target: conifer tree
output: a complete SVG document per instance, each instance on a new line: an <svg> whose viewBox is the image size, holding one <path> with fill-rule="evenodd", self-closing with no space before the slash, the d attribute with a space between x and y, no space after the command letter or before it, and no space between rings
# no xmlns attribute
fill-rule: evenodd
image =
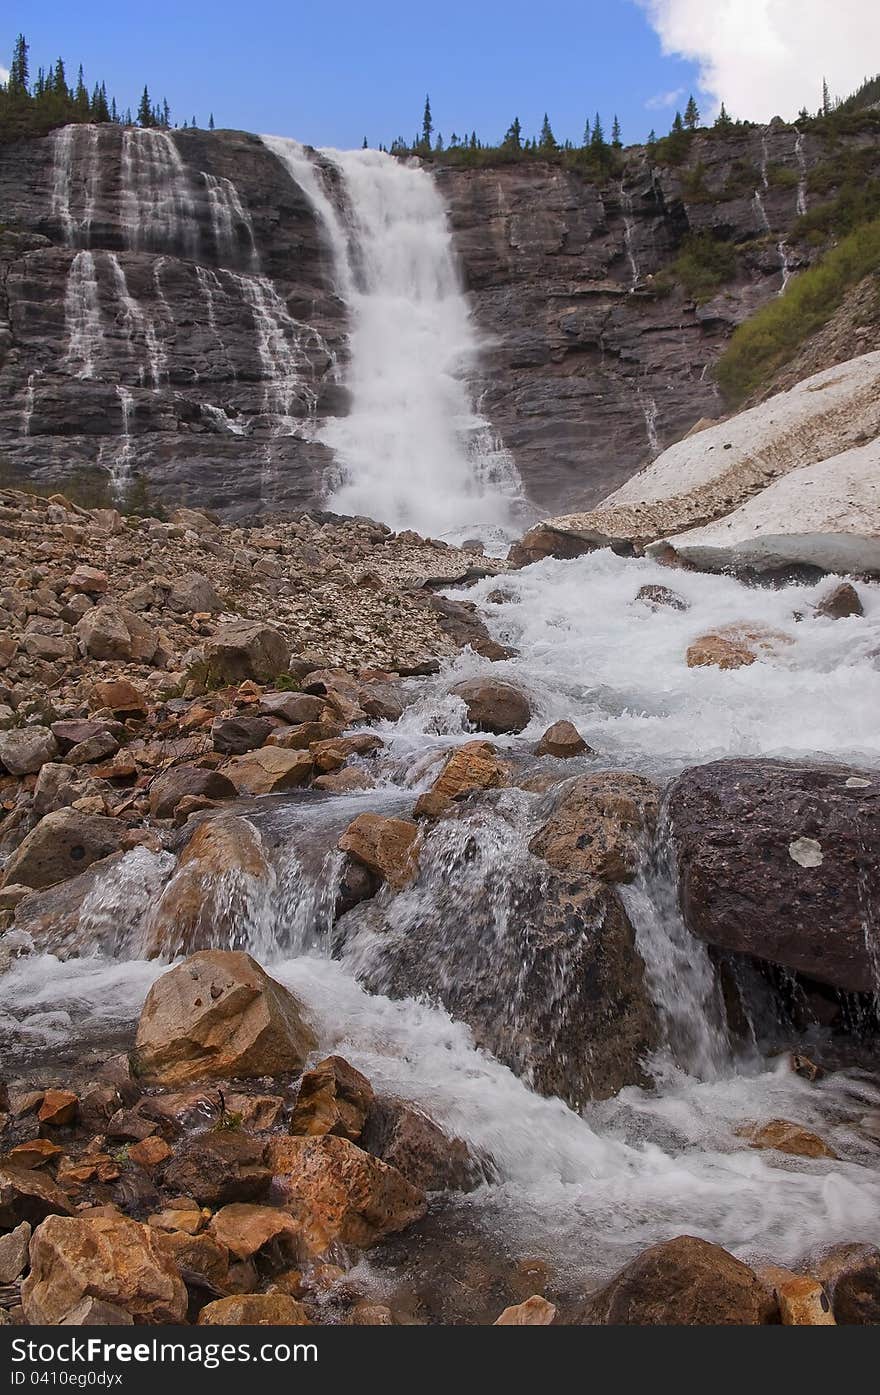
<svg viewBox="0 0 880 1395"><path fill-rule="evenodd" d="M145 85L138 107L137 120L138 124L143 128L150 128L154 126L155 122L153 108L151 103L147 86Z"/></svg>
<svg viewBox="0 0 880 1395"><path fill-rule="evenodd" d="M676 133L683 131L684 125L680 111L676 111L675 117L672 124L672 131Z"/></svg>
<svg viewBox="0 0 880 1395"><path fill-rule="evenodd" d="M29 49L24 35L20 32L16 40L9 72L8 89L11 94L20 95L27 94L29 86Z"/></svg>
<svg viewBox="0 0 880 1395"><path fill-rule="evenodd" d="M432 142L433 128L432 114L429 95L426 95L423 117L421 144L425 150L430 151Z"/></svg>
<svg viewBox="0 0 880 1395"><path fill-rule="evenodd" d="M714 124L716 129L724 131L728 130L732 127L733 122L726 109L724 102L722 101L718 116L717 116Z"/></svg>
<svg viewBox="0 0 880 1395"><path fill-rule="evenodd" d="M596 112L595 119L590 138L590 146L593 151L600 155L604 153L606 146L603 129L599 113Z"/></svg>
<svg viewBox="0 0 880 1395"><path fill-rule="evenodd" d="M621 129L618 117L615 113L613 120L612 129L611 144L614 149L622 149Z"/></svg>
<svg viewBox="0 0 880 1395"><path fill-rule="evenodd" d="M209 116L209 130L214 132L215 126L214 115L212 111Z"/></svg>
<svg viewBox="0 0 880 1395"><path fill-rule="evenodd" d="M651 151L656 145L657 139L655 130L652 128L649 133L647 139L647 146Z"/></svg>
<svg viewBox="0 0 880 1395"><path fill-rule="evenodd" d="M831 100L827 80L823 78L822 89L822 116L828 116L831 111Z"/></svg>
<svg viewBox="0 0 880 1395"><path fill-rule="evenodd" d="M85 84L83 67L80 63L78 71L77 82L74 94L74 102L76 110L77 119L85 121L89 116L89 99L87 90Z"/></svg>
<svg viewBox="0 0 880 1395"><path fill-rule="evenodd" d="M517 115L514 119L507 131L502 144L502 148L517 154L522 153L522 129L520 121Z"/></svg>
<svg viewBox="0 0 880 1395"><path fill-rule="evenodd" d="M56 97L60 98L63 103L69 102L70 98L70 94L66 79L66 75L63 60L59 57L56 62L53 72L52 81L52 89Z"/></svg>
<svg viewBox="0 0 880 1395"><path fill-rule="evenodd" d="M368 141L366 135L363 137L362 148L364 150L368 149Z"/></svg>
<svg viewBox="0 0 880 1395"><path fill-rule="evenodd" d="M171 118L170 107L167 98L163 98L161 117L161 125L163 129L169 129L171 124Z"/></svg>
<svg viewBox="0 0 880 1395"><path fill-rule="evenodd" d="M542 124L539 141L539 149L541 153L545 155L554 153L559 148L551 127L548 114L545 112Z"/></svg>
<svg viewBox="0 0 880 1395"><path fill-rule="evenodd" d="M686 107L684 117L684 125L689 130L694 131L699 124L700 116L699 110L692 94L691 93Z"/></svg>

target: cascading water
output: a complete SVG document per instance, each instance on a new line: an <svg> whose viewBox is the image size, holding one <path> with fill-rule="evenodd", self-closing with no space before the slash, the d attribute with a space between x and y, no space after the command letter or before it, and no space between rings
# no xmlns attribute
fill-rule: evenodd
<svg viewBox="0 0 880 1395"><path fill-rule="evenodd" d="M99 298L95 256L91 251L81 250L74 257L70 268L65 295L65 319L67 331L67 346L64 362L70 372L80 378L94 378L96 371L96 364L104 333Z"/></svg>
<svg viewBox="0 0 880 1395"><path fill-rule="evenodd" d="M625 188L624 182L621 178L619 185L619 191L621 206L624 210L624 236L625 252L630 266L631 274L630 293L634 292L638 285L640 273L637 261L635 256L633 234L634 230L632 215L633 203L632 196Z"/></svg>
<svg viewBox="0 0 880 1395"><path fill-rule="evenodd" d="M493 439L469 395L467 377L477 363L479 344L459 282L445 207L431 176L421 168L376 151L323 151L343 177L346 213L337 209L308 153L297 142L275 137L263 139L309 196L326 232L333 257L337 287L351 314L349 381L352 411L321 426L318 438L333 449L338 467L327 501L335 511L377 517L395 527L417 527L439 537L509 531L521 486L511 458Z"/></svg>
<svg viewBox="0 0 880 1395"><path fill-rule="evenodd" d="M764 196L769 188L767 137L762 134L762 156L760 168L761 176L761 188L754 191L753 202L760 225L767 234L772 234L772 227L764 203ZM783 238L776 245L780 268L781 282L777 295L783 295L792 276L790 253L786 243ZM799 184L798 201L798 211L800 211L800 186Z"/></svg>
<svg viewBox="0 0 880 1395"><path fill-rule="evenodd" d="M162 130L127 128L122 135L122 197L121 220L126 245L130 250L163 251L178 249L188 256L195 256L198 248L198 232L193 195L186 168L171 134Z"/></svg>
<svg viewBox="0 0 880 1395"><path fill-rule="evenodd" d="M639 390L637 394L637 399L644 418L646 433L649 449L653 456L658 455L662 449L657 430L658 409L656 401L653 397L647 397Z"/></svg>
<svg viewBox="0 0 880 1395"><path fill-rule="evenodd" d="M123 328L129 356L132 362L139 364L137 371L139 382L143 384L148 380L151 387L158 388L165 373L166 357L164 350L158 339L152 319L130 292L125 272L116 254L105 253L118 301L121 307L123 316Z"/></svg>
<svg viewBox="0 0 880 1395"><path fill-rule="evenodd" d="M28 375L21 421L21 434L25 437L30 436L32 418L34 413L36 391L35 387L36 373L32 372Z"/></svg>
<svg viewBox="0 0 880 1395"><path fill-rule="evenodd" d="M803 133L798 130L795 141L795 155L798 166L799 174L797 190L796 212L798 217L805 216L808 210L807 195L807 176L806 159L803 147Z"/></svg>

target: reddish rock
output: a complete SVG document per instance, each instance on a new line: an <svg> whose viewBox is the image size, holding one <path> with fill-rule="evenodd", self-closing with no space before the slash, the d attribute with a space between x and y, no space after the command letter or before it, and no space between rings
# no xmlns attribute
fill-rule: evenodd
<svg viewBox="0 0 880 1395"><path fill-rule="evenodd" d="M419 834L417 825L411 821L367 813L359 816L349 826L339 840L338 847L364 866L371 872L385 880L395 890L400 890L412 880L418 869L417 847Z"/></svg>
<svg viewBox="0 0 880 1395"><path fill-rule="evenodd" d="M291 1124L291 1133L318 1136L331 1134L357 1141L374 1098L372 1087L366 1078L340 1056L330 1056L303 1075Z"/></svg>
<svg viewBox="0 0 880 1395"><path fill-rule="evenodd" d="M692 1236L682 1236L647 1249L614 1277L609 1284L589 1297L577 1320L583 1324L618 1325L762 1325L775 1320L775 1305L753 1270L718 1246Z"/></svg>
<svg viewBox="0 0 880 1395"><path fill-rule="evenodd" d="M545 731L536 747L536 755L548 755L558 758L564 759L591 752L591 749L571 722L567 721L558 721Z"/></svg>
<svg viewBox="0 0 880 1395"><path fill-rule="evenodd" d="M529 701L525 694L513 685L493 678L476 678L458 683L450 691L464 701L470 724L480 730L500 734L521 732L529 723L531 714Z"/></svg>
<svg viewBox="0 0 880 1395"><path fill-rule="evenodd" d="M57 1089L50 1089L45 1092L42 1103L38 1112L38 1118L41 1123L56 1127L61 1127L71 1124L76 1116L79 1102L76 1094L69 1091Z"/></svg>
<svg viewBox="0 0 880 1395"><path fill-rule="evenodd" d="M301 1304L287 1294L264 1294L236 1295L215 1301L205 1306L199 1314L198 1325L284 1326L289 1325L307 1326L311 1324L305 1309Z"/></svg>

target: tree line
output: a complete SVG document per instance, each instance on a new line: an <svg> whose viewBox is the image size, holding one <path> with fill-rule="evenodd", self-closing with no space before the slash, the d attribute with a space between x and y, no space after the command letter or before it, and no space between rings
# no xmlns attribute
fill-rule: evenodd
<svg viewBox="0 0 880 1395"><path fill-rule="evenodd" d="M145 128L166 129L176 128L167 99L155 102L145 84L135 112L129 107L122 109L108 93L106 83L102 81L87 85L81 63L74 81L68 79L64 60L59 57L50 67L40 67L31 78L29 46L24 35L20 33L15 41L7 83L0 85L0 141L43 134L66 124L111 122L123 126L138 125ZM191 120L184 120L181 128L199 127L194 115ZM213 112L209 120L209 129L214 129Z"/></svg>

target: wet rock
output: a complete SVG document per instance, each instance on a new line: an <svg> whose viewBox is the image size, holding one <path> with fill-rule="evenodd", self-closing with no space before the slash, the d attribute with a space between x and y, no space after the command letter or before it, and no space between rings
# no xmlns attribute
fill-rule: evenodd
<svg viewBox="0 0 880 1395"><path fill-rule="evenodd" d="M170 1086L208 1078L239 1078L281 1074L301 1069L315 1041L296 998L267 975L247 953L210 950L197 953L159 978L149 991L138 1026L134 1057L140 1074Z"/></svg>
<svg viewBox="0 0 880 1395"><path fill-rule="evenodd" d="M375 787L375 780L364 771L353 768L348 768L317 777L313 782L312 788L328 793L335 794L351 793Z"/></svg>
<svg viewBox="0 0 880 1395"><path fill-rule="evenodd" d="M626 772L606 771L580 777L565 786L559 802L550 817L530 842L530 850L556 870L571 875L594 876L610 882L627 882L635 876L657 817L660 791L649 779Z"/></svg>
<svg viewBox="0 0 880 1395"><path fill-rule="evenodd" d="M758 1149L769 1149L797 1156L813 1158L837 1158L835 1151L817 1135L803 1126L784 1119L775 1119L763 1124L750 1125L741 1130L742 1136L748 1139L751 1147Z"/></svg>
<svg viewBox="0 0 880 1395"><path fill-rule="evenodd" d="M426 1214L425 1193L410 1184L397 1170L367 1153L345 1138L327 1136L319 1138L276 1138L271 1141L266 1154L281 1198L302 1226L304 1241L312 1255L323 1254L334 1242L366 1249L386 1235L402 1230Z"/></svg>
<svg viewBox="0 0 880 1395"><path fill-rule="evenodd" d="M834 1325L835 1321L830 1302L820 1281L811 1275L800 1275L776 1266L769 1266L756 1272L758 1276L778 1306L781 1325Z"/></svg>
<svg viewBox="0 0 880 1395"><path fill-rule="evenodd" d="M12 1229L25 1220L35 1226L52 1214L69 1215L72 1209L69 1196L64 1192L44 1173L4 1164L0 1166L0 1229Z"/></svg>
<svg viewBox="0 0 880 1395"><path fill-rule="evenodd" d="M534 1295L523 1302L506 1308L497 1319L494 1325L527 1325L542 1326L551 1325L555 1319L557 1310L555 1305L539 1295Z"/></svg>
<svg viewBox="0 0 880 1395"><path fill-rule="evenodd" d="M830 1300L836 1323L843 1325L880 1325L880 1249L873 1245L857 1243L845 1243L831 1247L812 1267L816 1277L822 1284Z"/></svg>
<svg viewBox="0 0 880 1395"><path fill-rule="evenodd" d="M191 1236L183 1231L160 1232L160 1245L176 1266L187 1286L204 1289L217 1293L227 1292L229 1285L229 1266L230 1258L228 1250L207 1232Z"/></svg>
<svg viewBox="0 0 880 1395"><path fill-rule="evenodd" d="M164 1185L176 1192L193 1198L202 1206L218 1207L233 1202L260 1202L267 1194L272 1179L271 1173L263 1164L265 1144L239 1130L220 1128L192 1139L178 1152L165 1168Z"/></svg>
<svg viewBox="0 0 880 1395"><path fill-rule="evenodd" d="M300 1226L288 1212L276 1207L234 1203L222 1207L209 1221L209 1232L218 1242L239 1259L250 1259L269 1244L280 1245L297 1252L300 1242Z"/></svg>
<svg viewBox="0 0 880 1395"><path fill-rule="evenodd" d="M859 617L864 615L864 608L858 593L853 585L847 582L841 582L820 599L816 606L816 613L831 619L837 619L855 616Z"/></svg>
<svg viewBox="0 0 880 1395"><path fill-rule="evenodd" d="M83 1216L75 1218L51 1216L39 1226L30 1243L31 1271L22 1286L22 1303L28 1323L39 1325L60 1324L83 1299L92 1298L119 1307L139 1323L182 1323L186 1315L187 1294L173 1261L163 1251L156 1231L120 1215Z"/></svg>
<svg viewBox="0 0 880 1395"><path fill-rule="evenodd" d="M455 802L478 790L499 788L507 784L508 778L507 766L498 757L495 747L484 741L474 741L457 748L449 757L430 790L419 797L414 808L415 818L437 818L448 812Z"/></svg>
<svg viewBox="0 0 880 1395"><path fill-rule="evenodd" d="M52 886L84 871L94 863L119 851L124 843L127 831L126 826L115 819L81 813L71 808L65 808L45 815L12 855L4 868L3 884L19 884L38 889Z"/></svg>
<svg viewBox="0 0 880 1395"><path fill-rule="evenodd" d="M81 928L81 913L84 901L123 854L117 853L92 864L86 871L50 887L36 890L28 889L16 907L15 927L30 935L38 949L64 958L82 953L86 946L110 951L114 947L117 926L107 926L102 936L94 926Z"/></svg>
<svg viewBox="0 0 880 1395"><path fill-rule="evenodd" d="M277 793L299 788L309 783L314 769L312 759L308 751L286 750L273 746L266 746L261 749L234 757L222 766L220 774L230 781L239 794L255 796Z"/></svg>
<svg viewBox="0 0 880 1395"><path fill-rule="evenodd" d="M258 711L268 717L278 718L292 725L318 722L325 710L325 703L320 697L299 692L264 692L260 700Z"/></svg>
<svg viewBox="0 0 880 1395"><path fill-rule="evenodd" d="M471 1191L485 1179L485 1173L462 1140L449 1136L421 1110L390 1098L374 1099L369 1110L360 1140L362 1147L398 1170L409 1182L425 1191Z"/></svg>
<svg viewBox="0 0 880 1395"><path fill-rule="evenodd" d="M304 1307L288 1294L265 1294L235 1295L215 1301L205 1306L199 1314L198 1325L283 1326L287 1325L308 1326L311 1322Z"/></svg>
<svg viewBox="0 0 880 1395"><path fill-rule="evenodd" d="M564 720L555 723L544 732L536 747L536 755L547 755L559 758L569 758L586 753L591 753L591 749L571 722Z"/></svg>
<svg viewBox="0 0 880 1395"><path fill-rule="evenodd" d="M0 1285L14 1283L28 1266L29 1244L32 1231L31 1225L27 1221L23 1221L13 1229L0 1237Z"/></svg>
<svg viewBox="0 0 880 1395"><path fill-rule="evenodd" d="M315 742L330 741L341 735L344 729L342 723L328 721L310 722L276 728L267 739L267 746L292 751L309 751Z"/></svg>
<svg viewBox="0 0 880 1395"><path fill-rule="evenodd" d="M690 668L712 666L725 670L735 669L755 663L758 659L771 656L781 648L793 643L788 635L756 625L742 623L731 625L699 637L687 649L687 664Z"/></svg>
<svg viewBox="0 0 880 1395"><path fill-rule="evenodd" d="M58 745L51 731L47 727L35 726L0 731L0 761L10 774L21 776L39 771L46 763L55 759L59 753Z"/></svg>
<svg viewBox="0 0 880 1395"><path fill-rule="evenodd" d="M608 1285L589 1297L577 1319L580 1324L619 1325L762 1325L774 1320L774 1303L753 1271L722 1248L695 1237L682 1236L649 1248L624 1268Z"/></svg>
<svg viewBox="0 0 880 1395"><path fill-rule="evenodd" d="M54 1127L62 1127L71 1124L77 1115L79 1102L76 1094L70 1091L57 1089L49 1089L45 1093L38 1112L39 1122Z"/></svg>
<svg viewBox="0 0 880 1395"><path fill-rule="evenodd" d="M150 1135L145 1138L130 1145L128 1149L128 1156L130 1160L138 1165L150 1170L160 1166L172 1156L172 1149L165 1140L156 1135Z"/></svg>
<svg viewBox="0 0 880 1395"><path fill-rule="evenodd" d="M211 947L243 948L250 931L253 905L260 903L260 890L270 884L272 873L259 835L252 824L239 816L222 815L200 823L179 856L176 872L165 888L145 930L142 952L145 957L173 958Z"/></svg>
<svg viewBox="0 0 880 1395"><path fill-rule="evenodd" d="M219 717L213 723L211 729L212 746L215 751L230 755L239 755L257 749L262 746L274 729L274 723L267 718L257 717Z"/></svg>
<svg viewBox="0 0 880 1395"><path fill-rule="evenodd" d="M326 741L316 742L309 748L317 770L327 773L340 769L348 760L355 756L363 756L372 754L382 747L383 743L380 738L368 733L364 733L346 737L341 737Z"/></svg>
<svg viewBox="0 0 880 1395"><path fill-rule="evenodd" d="M236 786L220 771L189 765L182 765L171 768L153 782L150 791L150 813L155 818L170 818L182 800L187 797L197 797L209 800L223 800L234 798L237 792Z"/></svg>
<svg viewBox="0 0 880 1395"><path fill-rule="evenodd" d="M330 1056L303 1075L290 1128L291 1133L312 1136L334 1135L357 1141L374 1098L372 1087L365 1077L340 1056Z"/></svg>
<svg viewBox="0 0 880 1395"><path fill-rule="evenodd" d="M450 691L465 703L469 722L477 729L497 734L518 733L528 725L531 718L530 704L525 694L513 685L499 680L476 678L455 684Z"/></svg>
<svg viewBox="0 0 880 1395"><path fill-rule="evenodd" d="M415 822L368 813L358 816L349 826L339 840L338 847L364 866L372 873L386 881L394 890L400 890L412 879L417 869L418 860L417 856L418 828Z"/></svg>
<svg viewBox="0 0 880 1395"><path fill-rule="evenodd" d="M372 1326L395 1325L394 1317L391 1309L384 1305L365 1302L356 1303L344 1320L344 1325L353 1326Z"/></svg>
<svg viewBox="0 0 880 1395"><path fill-rule="evenodd" d="M677 593L665 586L657 584L645 584L640 587L635 596L635 601L640 602L652 609L672 609L683 612L689 610L689 603Z"/></svg>
<svg viewBox="0 0 880 1395"><path fill-rule="evenodd" d="M394 722L399 720L404 710L404 704L398 691L392 684L375 682L362 686L359 692L358 700L364 712L373 719Z"/></svg>
<svg viewBox="0 0 880 1395"><path fill-rule="evenodd" d="M806 762L760 759L715 762L688 770L675 781L669 794L669 808L679 864L681 908L690 933L718 947L755 956L848 992L871 992L875 986L875 970L864 937L864 905L880 897L880 779L862 768Z"/></svg>
<svg viewBox="0 0 880 1395"><path fill-rule="evenodd" d="M221 626L204 646L207 686L212 687L237 684L249 679L259 682L271 682L287 670L290 648L279 631L271 626L256 621L242 620Z"/></svg>

